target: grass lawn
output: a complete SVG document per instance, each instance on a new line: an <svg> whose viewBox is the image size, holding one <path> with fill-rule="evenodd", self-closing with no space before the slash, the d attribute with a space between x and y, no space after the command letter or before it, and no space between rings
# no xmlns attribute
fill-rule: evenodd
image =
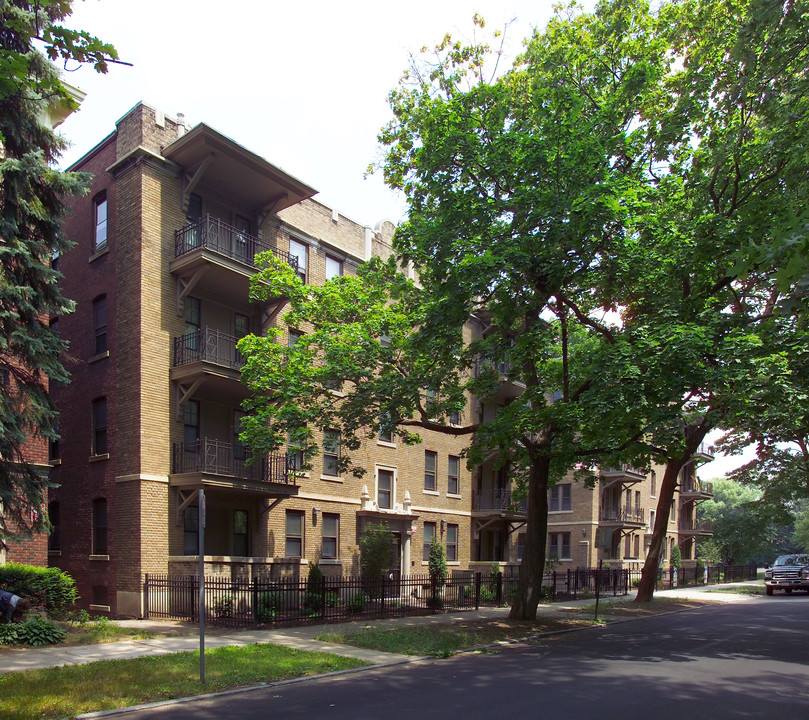
<svg viewBox="0 0 809 720"><path fill-rule="evenodd" d="M539 633L588 627L594 624L592 607L587 609L561 610L552 617L544 617L536 621L486 620L459 621L448 625L441 624L388 629L369 627L349 633L336 629L321 633L316 639L323 641L409 655L434 655L440 657L448 657L458 650L487 645L502 641L520 640ZM649 603L642 604L609 601L599 604L599 623L634 617L640 617L700 606L697 602L668 599L656 599Z"/></svg>
<svg viewBox="0 0 809 720"><path fill-rule="evenodd" d="M238 648L230 647L208 650L205 655L206 685L199 683L199 653L186 653L93 663L88 665L63 667L4 674L0 675L0 717L4 720L48 720L74 716L78 714L213 692L238 687L358 667L367 663L324 653L314 653L266 644Z"/></svg>
<svg viewBox="0 0 809 720"><path fill-rule="evenodd" d="M730 587L719 587L705 591L708 593L732 593L746 595L765 595L765 586L763 585L749 585Z"/></svg>

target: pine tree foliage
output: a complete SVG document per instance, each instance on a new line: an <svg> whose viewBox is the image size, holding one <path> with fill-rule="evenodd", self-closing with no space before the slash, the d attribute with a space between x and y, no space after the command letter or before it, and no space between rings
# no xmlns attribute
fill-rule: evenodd
<svg viewBox="0 0 809 720"><path fill-rule="evenodd" d="M49 58L93 63L98 71L106 72L106 62L116 60L115 50L84 32L70 30L59 25L71 12L72 0L36 2L0 0L0 209L0 458L0 499L4 507L0 520L0 543L12 534L42 530L47 522L41 509L48 476L26 458L24 448L30 437L54 439L58 436L56 411L47 393L47 382L67 382L68 376L59 358L66 345L49 326L49 319L71 312L74 304L62 296L58 284L59 273L51 267L51 259L71 247L59 228L66 209L64 198L84 192L88 178L84 174L57 171L54 165L65 144L42 120L49 103L74 103Z"/></svg>

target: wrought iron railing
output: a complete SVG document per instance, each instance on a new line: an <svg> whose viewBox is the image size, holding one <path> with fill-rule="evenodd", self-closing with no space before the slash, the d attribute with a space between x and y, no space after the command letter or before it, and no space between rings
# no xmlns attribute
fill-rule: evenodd
<svg viewBox="0 0 809 720"><path fill-rule="evenodd" d="M199 361L203 361L234 369L239 369L244 366L245 360L235 346L240 338L206 327L174 339L174 351L173 366L178 367Z"/></svg>
<svg viewBox="0 0 809 720"><path fill-rule="evenodd" d="M602 473L605 474L630 474L644 476L646 471L642 468L638 468L625 463L624 463L617 467L611 467L603 468Z"/></svg>
<svg viewBox="0 0 809 720"><path fill-rule="evenodd" d="M696 521L688 519L681 519L679 525L679 532L713 533L712 526L712 522L709 520L698 520Z"/></svg>
<svg viewBox="0 0 809 720"><path fill-rule="evenodd" d="M483 511L493 510L506 512L510 511L523 513L527 512L527 503L525 499L518 502L513 500L511 491L504 489L496 489L487 491L472 491L472 510Z"/></svg>
<svg viewBox="0 0 809 720"><path fill-rule="evenodd" d="M270 455L250 464L252 454L250 450L241 445L208 438L174 444L172 472L176 474L187 473L200 473L226 476L260 482L290 485L296 485L295 476L287 455Z"/></svg>
<svg viewBox="0 0 809 720"><path fill-rule="evenodd" d="M713 495L713 484L710 482L703 481L693 477L690 477L681 483L680 492L682 494L694 494Z"/></svg>
<svg viewBox="0 0 809 720"><path fill-rule="evenodd" d="M255 268L255 255L261 252L270 251L278 258L289 263L293 268L297 268L297 259L285 251L281 250L210 215L207 215L199 220L175 231L175 257L180 257L195 250L204 248L236 260Z"/></svg>
<svg viewBox="0 0 809 720"><path fill-rule="evenodd" d="M622 506L617 508L600 508L599 519L604 522L616 522L637 523L641 524L645 523L645 511L643 508Z"/></svg>

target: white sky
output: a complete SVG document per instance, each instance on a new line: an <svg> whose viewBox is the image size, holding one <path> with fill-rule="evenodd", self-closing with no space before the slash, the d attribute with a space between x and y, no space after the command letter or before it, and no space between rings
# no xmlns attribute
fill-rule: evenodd
<svg viewBox="0 0 809 720"><path fill-rule="evenodd" d="M181 111L190 125L204 122L320 191L317 199L362 224L373 226L381 219L399 220L404 213L404 200L385 187L379 173L364 181L365 168L380 155L375 136L391 116L386 99L408 64L409 54L437 43L447 31L457 38L472 38L474 13L484 16L488 33L514 20L507 30L505 48L512 58L535 26L544 27L553 10L551 0L412 0L406 3L318 0L308 2L177 0L75 0L70 26L90 32L116 47L121 58L135 67L111 66L108 75L98 75L88 68L66 74L66 80L89 94L78 111L58 129L74 145L64 157L63 166L77 159L113 129L116 121L141 99L173 117Z"/></svg>
<svg viewBox="0 0 809 720"><path fill-rule="evenodd" d="M73 144L63 157L63 167L76 160L114 129L114 123L141 99L172 116L182 111L190 125L204 122L320 191L317 199L362 224L373 226L381 219L400 220L406 207L402 198L384 186L380 172L364 180L365 168L380 156L376 135L390 117L387 97L408 65L409 56L438 43L447 31L457 38L469 40L473 32L472 16L477 12L485 18L487 34L507 26L504 47L508 65L535 27L544 27L552 12L553 0L412 0L406 3L318 0L297 3L272 0L74 0L74 12L68 23L116 46L121 58L134 66L111 66L108 75L99 75L87 67L66 73L66 80L88 93L79 111L67 119L58 131ZM706 479L720 476L748 459L720 458L701 467L699 475ZM585 7L593 7L593 0L584 0Z"/></svg>

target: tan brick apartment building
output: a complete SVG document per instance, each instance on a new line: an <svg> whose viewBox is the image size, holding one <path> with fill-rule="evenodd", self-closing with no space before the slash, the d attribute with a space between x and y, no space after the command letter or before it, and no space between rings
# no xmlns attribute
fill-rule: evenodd
<svg viewBox="0 0 809 720"><path fill-rule="evenodd" d="M290 472L285 454L247 466L249 452L237 440L241 401L245 398L236 340L281 324L283 298L251 304L247 291L255 252L268 249L295 264L306 283L321 283L336 274L351 273L372 255L389 255L393 226L385 221L373 229L355 223L312 199L315 190L202 123L192 129L141 103L117 122L115 130L72 167L94 173L90 194L76 201L64 232L77 244L61 261L65 295L77 301L77 312L59 320L61 335L71 341L67 362L74 381L54 392L61 414L60 457L54 461L51 512L59 542L51 542L50 561L74 575L85 606L119 615L140 615L143 574L196 572L198 531L197 489L204 488L207 496L206 572L245 577L291 573L316 560L327 573L348 574L358 571L358 538L364 524L385 520L395 535L394 561L404 573L426 573L425 548L435 536L445 545L450 567L517 567L525 513L512 503L508 475L486 466L472 474L461 459L464 440L426 432L421 446L407 447L382 437L365 444L353 458L368 471L362 480L336 474L333 456L340 451L339 437L322 437L324 452L307 475ZM615 543L601 550L596 537L603 492L574 485L552 517L551 538L561 552L570 547L570 564L583 564L582 538L589 539L588 563L615 553ZM473 401L464 412L492 412L520 390L505 384L500 398L483 408ZM647 483L644 478L622 479L621 488ZM283 328L287 342L295 342L295 329ZM644 509L654 500L650 493L643 497ZM674 526L671 539L683 542Z"/></svg>

